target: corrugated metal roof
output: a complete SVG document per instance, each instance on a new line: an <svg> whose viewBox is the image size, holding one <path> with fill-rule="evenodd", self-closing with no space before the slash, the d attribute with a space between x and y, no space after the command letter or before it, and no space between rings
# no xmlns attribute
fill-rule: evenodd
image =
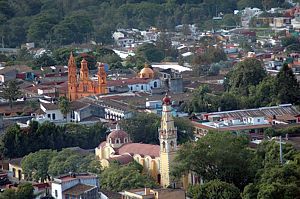
<svg viewBox="0 0 300 199"><path fill-rule="evenodd" d="M253 117L257 117L261 116L268 117L278 116L289 115L296 116L294 115L299 115L300 113L295 107L290 104L284 104L282 105L269 107L265 107L253 109L237 110L230 111L218 112L208 113L207 115L211 116L214 115L218 115L222 118L232 117L233 118Z"/></svg>

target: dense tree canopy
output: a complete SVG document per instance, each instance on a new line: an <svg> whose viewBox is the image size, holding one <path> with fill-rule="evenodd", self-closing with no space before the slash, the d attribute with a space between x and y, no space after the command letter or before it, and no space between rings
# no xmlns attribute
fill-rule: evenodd
<svg viewBox="0 0 300 199"><path fill-rule="evenodd" d="M204 25L209 29L216 23L211 19L217 13L231 14L236 9L242 9L246 7L256 7L266 9L273 7L277 7L283 4L285 0L256 0L252 1L248 0L191 0L187 1L179 0L153 0L149 1L145 0L105 0L101 1L95 0L69 1L71 0L41 0L24 1L20 2L16 0L0 0L0 36L3 40L5 46L10 47L20 46L23 42L34 42L40 45L48 44L53 45L79 43L93 40L99 43L107 43L112 42L111 33L117 28L137 28L144 29L151 26L155 26L162 30L167 29L172 30L176 25L183 24L190 24L194 23ZM236 22L234 18L228 15L225 15L224 24L233 26Z"/></svg>
<svg viewBox="0 0 300 199"><path fill-rule="evenodd" d="M300 173L299 167L300 169L300 153L294 149L291 145L285 144L283 146L283 164L280 164L279 149L279 144L274 141L270 142L265 142L260 144L255 154L254 160L258 163L258 169L255 178L254 182L247 185L244 189L242 196L247 199L254 198L273 198L277 199L282 198L286 199L293 198L297 198L300 193L299 185Z"/></svg>
<svg viewBox="0 0 300 199"><path fill-rule="evenodd" d="M288 103L294 102L298 104L300 104L300 86L291 68L289 68L287 64L284 64L277 76L276 89L277 93L278 101L283 104Z"/></svg>
<svg viewBox="0 0 300 199"><path fill-rule="evenodd" d="M140 113L136 113L132 118L126 119L121 121L121 126L130 136L133 142L140 143L138 142L153 144L159 144L158 135L158 129L160 126L160 118L158 115L154 114ZM177 134L179 143L182 143L193 139L193 128L189 120L187 119L179 118L175 118L174 121L175 125L178 129Z"/></svg>
<svg viewBox="0 0 300 199"><path fill-rule="evenodd" d="M53 177L71 172L87 172L100 173L100 162L96 160L93 154L83 154L79 152L74 149L64 149L59 152L48 149L46 150L40 150L36 152L31 153L23 158L21 164L26 180L43 181L48 180Z"/></svg>
<svg viewBox="0 0 300 199"><path fill-rule="evenodd" d="M35 198L34 194L34 190L33 186L29 183L22 183L24 184L20 184L17 188L17 190L11 189L7 189L3 192L0 193L0 199L28 199Z"/></svg>
<svg viewBox="0 0 300 199"><path fill-rule="evenodd" d="M229 79L228 85L230 90L236 90L241 93L244 94L248 94L249 92L249 86L253 85L254 86L259 84L266 76L266 72L262 65L262 64L259 60L252 58L248 58L241 62L240 62L234 66L233 70L229 73L228 77Z"/></svg>
<svg viewBox="0 0 300 199"><path fill-rule="evenodd" d="M252 181L253 177L253 173L251 165L251 161L252 153L247 148L248 140L243 136L237 136L230 133L215 133L211 132L204 137L200 139L195 143L187 143L182 146L178 152L177 155L173 172L174 176L180 176L191 170L203 178L204 182L216 179L229 183L233 183L236 187L242 188Z"/></svg>
<svg viewBox="0 0 300 199"><path fill-rule="evenodd" d="M20 129L19 125L13 125L6 129L5 133L1 135L1 153L4 157L11 158L21 157L30 153L37 151L41 149L60 149L68 147L78 146L82 148L87 149L95 148L102 141L106 140L106 133L107 129L103 125L102 123L98 123L93 126L86 126L75 124L68 124L64 126L56 126L55 124L48 122L41 124L36 123L38 122L31 122L28 128L24 129Z"/></svg>
<svg viewBox="0 0 300 199"><path fill-rule="evenodd" d="M102 189L117 191L127 190L137 188L146 188L144 187L154 188L158 187L158 185L152 178L147 175L142 173L142 166L135 162L134 162L127 165L122 166L117 163L115 163L111 164L109 168L104 169L100 176L101 182L100 180L100 185Z"/></svg>
<svg viewBox="0 0 300 199"><path fill-rule="evenodd" d="M217 198L236 199L240 199L240 193L239 189L232 184L231 184L217 180L212 180L202 185L198 184L200 185L191 186L188 192L190 196L194 199L206 198L209 199Z"/></svg>
<svg viewBox="0 0 300 199"><path fill-rule="evenodd" d="M3 94L3 98L8 100L10 106L12 109L13 103L19 96L20 98L21 93L19 89L19 87L17 81L13 80L9 81L7 81L4 83Z"/></svg>

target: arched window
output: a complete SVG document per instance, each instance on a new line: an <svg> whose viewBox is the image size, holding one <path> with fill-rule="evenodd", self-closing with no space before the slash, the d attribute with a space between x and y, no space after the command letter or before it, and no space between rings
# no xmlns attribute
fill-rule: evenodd
<svg viewBox="0 0 300 199"><path fill-rule="evenodd" d="M87 92L87 85L84 85L83 88L84 92Z"/></svg>
<svg viewBox="0 0 300 199"><path fill-rule="evenodd" d="M174 143L175 142L171 141L170 146L171 146L171 150L174 150Z"/></svg>
<svg viewBox="0 0 300 199"><path fill-rule="evenodd" d="M146 158L145 165L146 169L148 170L150 167L150 162L149 158Z"/></svg>
<svg viewBox="0 0 300 199"><path fill-rule="evenodd" d="M163 152L167 151L166 150L166 145L164 141L162 143Z"/></svg>
<svg viewBox="0 0 300 199"><path fill-rule="evenodd" d="M156 87L158 86L156 80L154 83L154 88L158 88Z"/></svg>

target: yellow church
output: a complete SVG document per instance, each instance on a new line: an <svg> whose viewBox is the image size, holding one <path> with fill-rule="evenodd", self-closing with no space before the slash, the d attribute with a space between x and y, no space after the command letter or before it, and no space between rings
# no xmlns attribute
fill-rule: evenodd
<svg viewBox="0 0 300 199"><path fill-rule="evenodd" d="M163 99L163 106L161 123L161 127L159 130L159 135L160 145L156 145L137 143L132 143L127 133L118 127L109 134L106 141L102 142L95 150L96 155L100 162L103 167L108 167L110 163L116 160L122 164L126 164L130 162L135 161L142 165L145 172L149 173L162 187L175 186L175 181L171 177L170 172L173 160L176 153L177 147L177 129L174 125L174 121L172 115L171 99L166 95Z"/></svg>

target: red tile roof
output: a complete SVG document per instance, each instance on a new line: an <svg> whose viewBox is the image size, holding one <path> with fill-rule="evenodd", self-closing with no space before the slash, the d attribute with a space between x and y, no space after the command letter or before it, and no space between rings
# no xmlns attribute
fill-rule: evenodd
<svg viewBox="0 0 300 199"><path fill-rule="evenodd" d="M131 155L127 154L123 154L121 155L112 157L107 160L110 161L117 161L121 164L123 164L121 165L127 164L133 161L133 157Z"/></svg>
<svg viewBox="0 0 300 199"><path fill-rule="evenodd" d="M159 157L160 155L160 146L158 145L145 144L139 143L129 143L122 146L118 149L118 153L121 155L127 153L132 154L130 155L138 154L142 156L144 156L148 155L152 157Z"/></svg>
<svg viewBox="0 0 300 199"><path fill-rule="evenodd" d="M91 190L97 187L89 185L83 184L78 184L64 191L63 194L68 194L74 196L79 196L86 192Z"/></svg>

